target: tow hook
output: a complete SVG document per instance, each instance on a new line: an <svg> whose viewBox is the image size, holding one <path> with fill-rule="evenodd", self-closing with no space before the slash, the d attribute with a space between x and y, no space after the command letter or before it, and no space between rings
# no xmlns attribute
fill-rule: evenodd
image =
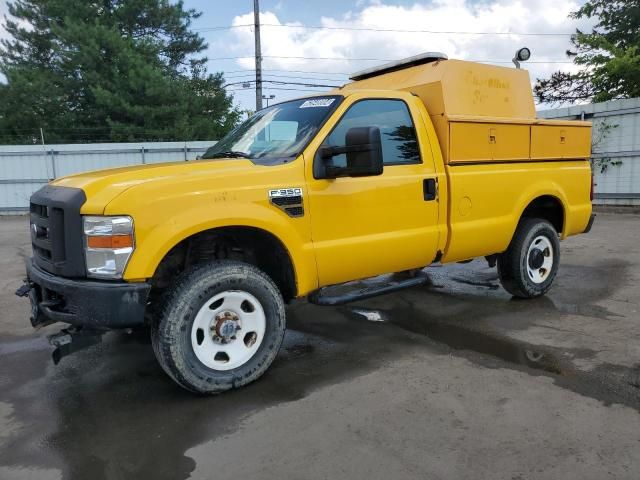
<svg viewBox="0 0 640 480"><path fill-rule="evenodd" d="M102 342L102 336L105 332L101 330L79 327L70 327L61 330L59 333L48 336L49 343L53 346L56 347L52 354L53 363L57 365L62 358L76 351L84 349Z"/></svg>
<svg viewBox="0 0 640 480"><path fill-rule="evenodd" d="M25 280L24 284L19 288L16 290L15 294L19 297L26 297L29 295L29 291L32 289L31 284L27 281Z"/></svg>

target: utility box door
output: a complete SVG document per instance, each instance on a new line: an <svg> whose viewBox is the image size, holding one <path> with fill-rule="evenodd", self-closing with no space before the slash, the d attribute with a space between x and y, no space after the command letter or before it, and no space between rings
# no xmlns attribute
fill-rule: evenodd
<svg viewBox="0 0 640 480"><path fill-rule="evenodd" d="M591 147L591 128L587 126L555 125L533 125L531 128L531 156L532 160L543 159L564 159L569 158L582 159L589 158Z"/></svg>
<svg viewBox="0 0 640 480"><path fill-rule="evenodd" d="M449 164L479 162L528 160L529 156L530 143L530 126L526 124L492 123L460 122L450 122L450 151Z"/></svg>

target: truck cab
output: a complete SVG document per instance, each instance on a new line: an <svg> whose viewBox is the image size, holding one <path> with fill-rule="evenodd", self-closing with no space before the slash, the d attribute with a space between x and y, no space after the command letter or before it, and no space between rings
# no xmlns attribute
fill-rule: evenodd
<svg viewBox="0 0 640 480"><path fill-rule="evenodd" d="M325 287L392 272L412 272L408 281L365 293L369 296L416 284L427 277L415 273L434 262L449 263L484 257L497 268L503 285L513 296L530 298L545 294L553 283L560 259L559 240L588 231L594 219L591 210L590 123L537 120L527 71L447 59L444 55L430 53L355 74L352 82L328 93L280 103L261 110L213 146L198 161L123 168L79 174L56 180L34 194L30 202L33 257L27 264L27 281L20 293L31 297L31 323L38 328L58 321L71 326L53 340L70 352L74 337L121 328L150 327L153 348L163 370L182 387L198 393L218 393L258 379L275 358L286 329L285 303L298 296L323 305L355 300L356 296L330 297Z"/></svg>

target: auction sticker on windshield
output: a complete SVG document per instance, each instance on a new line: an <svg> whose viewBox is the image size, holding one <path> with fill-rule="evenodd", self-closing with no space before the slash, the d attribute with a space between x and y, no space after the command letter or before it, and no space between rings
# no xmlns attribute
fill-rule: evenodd
<svg viewBox="0 0 640 480"><path fill-rule="evenodd" d="M308 108L323 107L327 107L331 105L335 100L335 98L320 98L316 99L307 100L301 104L299 108Z"/></svg>

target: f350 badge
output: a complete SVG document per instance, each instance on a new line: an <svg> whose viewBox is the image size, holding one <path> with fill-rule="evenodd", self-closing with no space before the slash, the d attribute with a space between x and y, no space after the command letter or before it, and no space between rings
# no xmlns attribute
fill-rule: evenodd
<svg viewBox="0 0 640 480"><path fill-rule="evenodd" d="M272 189L268 191L268 196L271 204L272 204L283 211L291 217L300 217L304 216L303 197L302 188L298 187L286 187L288 188Z"/></svg>

